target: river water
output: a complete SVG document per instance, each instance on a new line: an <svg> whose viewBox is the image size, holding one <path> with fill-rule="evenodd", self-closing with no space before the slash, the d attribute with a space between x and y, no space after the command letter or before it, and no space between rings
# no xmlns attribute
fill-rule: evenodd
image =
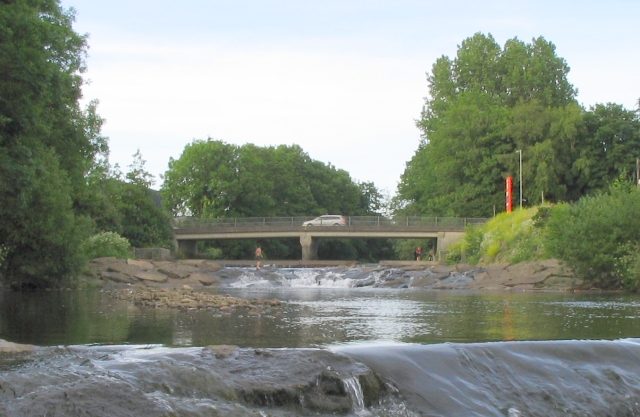
<svg viewBox="0 0 640 417"><path fill-rule="evenodd" d="M367 406L353 394L351 410L342 415L365 416L640 416L640 338L640 299L638 295L582 293L431 291L417 289L355 288L347 270L283 270L280 285L272 285L250 269L234 271L238 279L215 291L245 298L281 299L282 305L252 316L245 310L222 313L212 310L145 309L111 297L108 291L59 291L43 293L0 292L0 339L43 347L31 360L4 359L0 366L0 415L133 415L124 410L73 411L62 406L69 393L49 397L42 394L85 375L109 375L115 385L125 383L160 411L146 415L215 416L219 415L244 416L334 415L303 407L295 410L272 403L249 404L213 393L198 394L193 390L160 389L148 387L149 363L176 363L175 354L195 369L202 347L210 345L237 345L242 352L284 348L297 353L311 348L351 357L376 372L397 397ZM173 383L181 386L204 377L181 377ZM58 370L41 383L44 368ZM344 390L349 390L353 380L345 377ZM123 370L123 364L148 364ZM33 405L48 404L43 414ZM176 375L165 376L167 387Z"/></svg>

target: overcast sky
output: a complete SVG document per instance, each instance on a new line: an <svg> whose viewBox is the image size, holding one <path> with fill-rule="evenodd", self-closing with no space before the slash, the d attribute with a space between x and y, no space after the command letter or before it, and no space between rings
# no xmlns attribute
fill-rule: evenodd
<svg viewBox="0 0 640 417"><path fill-rule="evenodd" d="M406 0L281 0L275 1L217 0L63 0L63 6L77 9L76 32L89 34L88 78L92 82L84 88L85 99L99 99L98 113L107 120L102 131L110 139L110 163L118 163L125 173L138 148L159 185L171 157L178 160L185 146L195 139L217 138L231 144L253 143L260 146L299 144L310 157L346 170L355 181L373 181L380 190L393 194L407 163L418 147L420 136L415 124L428 90L426 74L440 55L455 56L459 43L476 33L492 34L500 45L515 37L528 43L539 35L556 45L557 55L565 59L570 67L569 80L579 91L578 99L586 108L597 103L615 102L633 110L640 95L640 0L579 1L559 0L506 1Z"/></svg>

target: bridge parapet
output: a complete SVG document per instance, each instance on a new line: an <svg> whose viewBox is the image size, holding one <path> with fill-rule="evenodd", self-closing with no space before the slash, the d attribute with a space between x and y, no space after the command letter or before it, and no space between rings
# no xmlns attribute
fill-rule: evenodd
<svg viewBox="0 0 640 417"><path fill-rule="evenodd" d="M393 227L443 227L463 229L468 225L485 223L489 219L483 218L434 217L395 217L371 216L345 216L346 226L365 227L378 227L382 226ZM181 229L203 229L224 228L289 227L299 227L304 222L313 219L313 217L266 217L244 218L220 218L208 219L188 217L174 219L174 228ZM310 229L321 228L327 226L306 226Z"/></svg>

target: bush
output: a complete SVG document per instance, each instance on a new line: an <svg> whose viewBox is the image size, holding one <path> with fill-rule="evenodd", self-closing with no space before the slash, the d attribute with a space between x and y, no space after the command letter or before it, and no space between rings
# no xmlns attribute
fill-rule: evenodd
<svg viewBox="0 0 640 417"><path fill-rule="evenodd" d="M218 260L223 259L223 253L221 249L216 247L207 247L203 252L203 253L198 254L205 259L212 260Z"/></svg>
<svg viewBox="0 0 640 417"><path fill-rule="evenodd" d="M456 248L462 252L463 257L469 264L500 262L516 263L543 257L543 229L537 226L533 219L538 211L537 207L506 213L502 213L484 224L467 227L465 237Z"/></svg>
<svg viewBox="0 0 640 417"><path fill-rule="evenodd" d="M561 204L552 210L546 229L546 247L549 254L566 262L578 276L605 288L627 287L634 290L639 287L640 259L636 256L640 239L640 217L637 210L640 205L640 190L617 186L611 188L608 193L584 198L574 205Z"/></svg>
<svg viewBox="0 0 640 417"><path fill-rule="evenodd" d="M100 257L113 257L125 259L129 257L130 244L127 239L114 232L103 232L92 236L84 242L84 252L88 259L92 259Z"/></svg>

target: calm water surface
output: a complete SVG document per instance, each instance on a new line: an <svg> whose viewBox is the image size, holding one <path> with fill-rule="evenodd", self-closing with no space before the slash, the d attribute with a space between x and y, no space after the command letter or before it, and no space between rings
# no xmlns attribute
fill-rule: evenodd
<svg viewBox="0 0 640 417"><path fill-rule="evenodd" d="M213 310L189 311L139 308L127 302L114 299L107 292L96 290L20 294L11 292L0 292L0 339L43 346L81 344L158 344L174 347L204 346L214 344L231 344L243 347L318 347L385 342L432 344L447 342L469 342L631 338L640 336L640 296L615 294L535 293L487 293L432 291L409 289L282 288L269 289L230 288L223 291L244 298L277 298L283 301L281 307L266 311L261 316L249 316L243 309L226 315Z"/></svg>

